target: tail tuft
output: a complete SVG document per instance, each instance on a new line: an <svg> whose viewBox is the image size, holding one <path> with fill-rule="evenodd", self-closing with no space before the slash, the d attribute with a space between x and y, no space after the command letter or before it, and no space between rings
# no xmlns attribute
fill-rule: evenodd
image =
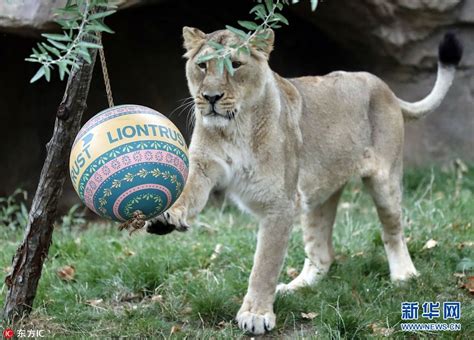
<svg viewBox="0 0 474 340"><path fill-rule="evenodd" d="M463 47L461 43L453 32L449 32L445 34L439 46L439 53L438 72L435 85L429 95L419 101L412 103L399 99L399 103L404 117L408 119L417 119L421 118L438 107L447 93L453 81L456 71L456 67L459 63L461 59L463 51Z"/></svg>
<svg viewBox="0 0 474 340"><path fill-rule="evenodd" d="M438 54L439 60L442 64L455 66L458 65L462 57L463 51L463 46L457 37L454 32L449 32L444 35L444 37L439 46Z"/></svg>

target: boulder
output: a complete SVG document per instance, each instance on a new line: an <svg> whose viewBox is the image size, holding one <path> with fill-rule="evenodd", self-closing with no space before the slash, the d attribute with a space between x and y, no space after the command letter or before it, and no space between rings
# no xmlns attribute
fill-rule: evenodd
<svg viewBox="0 0 474 340"><path fill-rule="evenodd" d="M28 35L35 34L41 31L51 30L55 28L54 19L56 9L62 7L66 4L67 0L53 0L49 1L39 0L24 0L20 1L14 0L4 0L0 2L0 30ZM138 4L147 1L141 0L115 0L111 2L122 8Z"/></svg>

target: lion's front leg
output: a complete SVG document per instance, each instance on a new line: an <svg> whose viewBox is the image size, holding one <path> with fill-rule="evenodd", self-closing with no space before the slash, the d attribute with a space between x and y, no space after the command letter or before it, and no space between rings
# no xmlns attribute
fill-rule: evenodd
<svg viewBox="0 0 474 340"><path fill-rule="evenodd" d="M275 214L264 218L261 222L259 228L257 246L252 271L250 276L248 290L241 307L236 318L241 329L256 334L262 334L274 328L276 319L273 310L273 306L277 281L286 252L290 231L291 230L292 214ZM289 211L285 209L286 213Z"/></svg>
<svg viewBox="0 0 474 340"><path fill-rule="evenodd" d="M189 178L181 195L171 208L161 215L146 222L145 227L148 232L161 235L170 233L174 230L181 231L189 230L190 220L200 213L205 206L209 197L209 194L215 185L219 176L220 170L219 165L209 161L191 159Z"/></svg>

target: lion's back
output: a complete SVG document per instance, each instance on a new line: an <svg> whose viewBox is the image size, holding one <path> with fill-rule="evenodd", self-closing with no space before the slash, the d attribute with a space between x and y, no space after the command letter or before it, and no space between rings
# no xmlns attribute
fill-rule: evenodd
<svg viewBox="0 0 474 340"><path fill-rule="evenodd" d="M360 163L361 156L366 148L372 146L372 124L370 114L371 101L376 90L386 86L378 77L365 72L351 72L337 71L324 76L311 76L289 79L301 94L303 105L303 110L300 120L300 127L303 139L303 167L307 169L309 174L317 174L326 169L331 169L336 172L331 175L337 177L337 169L344 169L349 170L340 172L344 177L334 181L346 181L345 173L356 173Z"/></svg>

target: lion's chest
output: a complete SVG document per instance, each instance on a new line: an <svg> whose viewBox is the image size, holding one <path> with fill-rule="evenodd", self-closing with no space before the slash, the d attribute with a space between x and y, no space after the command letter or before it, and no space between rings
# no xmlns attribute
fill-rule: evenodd
<svg viewBox="0 0 474 340"><path fill-rule="evenodd" d="M228 191L237 193L242 191L246 191L251 185L258 173L255 169L258 167L257 160L253 154L244 146L227 145L224 152L224 157L223 161L227 179L226 187Z"/></svg>
<svg viewBox="0 0 474 340"><path fill-rule="evenodd" d="M222 162L226 175L226 180L224 184L226 191L229 196L241 209L258 215L262 210L267 200L271 195L268 191L271 187L271 175L265 172L259 161L257 156L245 145L237 146L226 146Z"/></svg>

